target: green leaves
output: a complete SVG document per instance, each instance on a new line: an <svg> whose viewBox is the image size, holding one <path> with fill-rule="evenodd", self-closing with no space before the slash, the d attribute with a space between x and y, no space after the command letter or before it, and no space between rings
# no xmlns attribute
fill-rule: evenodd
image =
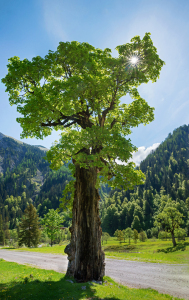
<svg viewBox="0 0 189 300"><path fill-rule="evenodd" d="M163 211L159 214L157 215L155 225L157 226L161 226L165 231L169 232L174 233L175 229L178 229L183 222L183 218L182 220L183 215L179 212L175 206L174 202L173 201L172 205L165 207Z"/></svg>
<svg viewBox="0 0 189 300"><path fill-rule="evenodd" d="M60 228L62 222L63 224L63 217L61 217L58 213L58 211L53 209L49 209L49 212L45 215L43 221L42 219L43 226L44 224L44 229L46 232L48 236L51 240L51 245L52 247L52 242L55 238L58 231Z"/></svg>
<svg viewBox="0 0 189 300"><path fill-rule="evenodd" d="M22 116L17 120L23 128L22 137L34 137L42 139L51 134L53 129L62 131L60 141L55 143L46 156L53 169L58 169L65 162L72 160L82 167L87 168L92 165L97 168L100 181L107 182L113 187L133 188L134 185L143 183L144 177L141 171L135 170L135 165L128 162L136 148L131 143L130 139L124 138L131 133L131 128L137 126L142 123L147 124L154 119L153 109L149 106L145 100L141 98L136 87L151 80L156 81L164 63L159 57L148 32L142 40L139 36L134 37L131 42L117 47L119 57L114 59L111 55L111 50L107 48L104 50L98 49L87 43L71 42L60 42L56 52L51 51L43 58L36 56L30 61L26 59L22 61L17 57L10 58L8 66L8 74L1 81L6 85L10 103L17 105L17 109ZM128 93L134 101L130 105L120 104L120 98ZM133 65L129 60L132 55L138 56L137 64ZM117 164L117 159L125 163L126 165Z"/></svg>

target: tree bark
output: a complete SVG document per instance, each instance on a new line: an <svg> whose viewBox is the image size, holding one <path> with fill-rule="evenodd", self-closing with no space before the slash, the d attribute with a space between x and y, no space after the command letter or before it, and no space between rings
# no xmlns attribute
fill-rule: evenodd
<svg viewBox="0 0 189 300"><path fill-rule="evenodd" d="M176 246L176 242L175 238L174 233L171 233L173 246L174 248Z"/></svg>
<svg viewBox="0 0 189 300"><path fill-rule="evenodd" d="M89 169L80 168L80 166L76 164L76 170L75 177L76 177L74 198L72 216L72 225L69 229L71 233L71 239L70 244L66 246L65 251L68 255L68 259L69 261L67 271L67 275L73 277L78 281L84 282L92 280L101 280L105 273L105 255L101 247L101 239L102 231L100 225L101 223L99 215L99 201L100 199L98 191L95 187L97 176L97 171L95 167L89 167Z"/></svg>

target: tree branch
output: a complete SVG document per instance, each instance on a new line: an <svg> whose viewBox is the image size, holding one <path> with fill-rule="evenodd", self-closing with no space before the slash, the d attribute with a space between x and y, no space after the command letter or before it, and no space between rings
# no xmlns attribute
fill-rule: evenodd
<svg viewBox="0 0 189 300"><path fill-rule="evenodd" d="M112 129L114 125L117 121L115 118L114 119L111 124L111 129Z"/></svg>

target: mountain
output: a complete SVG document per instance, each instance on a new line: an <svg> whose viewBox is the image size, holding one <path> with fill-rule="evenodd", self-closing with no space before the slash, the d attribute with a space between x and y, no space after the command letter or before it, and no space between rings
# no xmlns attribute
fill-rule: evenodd
<svg viewBox="0 0 189 300"><path fill-rule="evenodd" d="M9 218L11 228L13 228L22 215L24 210L31 201L37 209L40 216L47 212L49 208L55 208L59 207L59 200L62 196L62 192L65 187L65 185L72 179L70 171L67 165L62 167L61 169L55 172L50 169L49 164L45 159L47 148L40 146L32 146L0 133L0 213L4 219Z"/></svg>
<svg viewBox="0 0 189 300"><path fill-rule="evenodd" d="M112 236L116 229L124 229L128 227L134 227L138 230L146 230L153 227L155 215L158 213L162 201L168 201L169 197L177 201L178 207L180 211L184 216L184 226L186 226L188 218L189 200L189 126L185 125L176 129L161 143L157 149L147 156L145 160L141 162L139 168L145 173L146 177L144 185L137 186L132 190L128 191L115 189L114 191L107 186L102 186L100 193L101 198L100 205L100 214L103 232L109 232ZM55 209L59 207L59 200L66 185L72 178L67 164L57 171L51 171L49 164L45 159L47 149L40 145L32 146L21 142L0 133L0 213L5 221L6 217L10 222L10 228L14 228L17 222L21 217L28 203L32 202L41 217L51 208ZM69 222L69 217L66 222Z"/></svg>
<svg viewBox="0 0 189 300"><path fill-rule="evenodd" d="M181 213L184 215L185 225L186 225L188 216L187 211L189 208L189 125L184 125L174 130L172 134L170 132L166 139L161 143L157 149L147 156L145 160L142 161L137 169L141 169L144 173L146 177L144 185L136 186L133 191L117 190L111 190L109 194L101 204L101 208L100 210L103 230L113 234L117 228L124 229L130 227L138 226L138 230L146 230L153 227L154 219L155 216L158 212L162 200L167 202L170 197L177 202ZM137 219L138 225L135 224Z"/></svg>

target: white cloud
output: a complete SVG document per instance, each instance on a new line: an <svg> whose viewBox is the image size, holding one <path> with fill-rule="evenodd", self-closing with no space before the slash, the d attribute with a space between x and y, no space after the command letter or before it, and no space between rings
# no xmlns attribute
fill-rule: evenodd
<svg viewBox="0 0 189 300"><path fill-rule="evenodd" d="M133 153L132 159L129 160L132 161L138 166L142 160L143 161L152 151L153 150L154 150L161 144L159 143L154 143L153 145L146 148L143 146L139 147L137 152Z"/></svg>
<svg viewBox="0 0 189 300"><path fill-rule="evenodd" d="M153 145L146 148L145 147L145 146L138 147L138 151L133 153L132 157L128 162L134 161L133 162L137 165L135 166L139 166L141 161L142 161L153 151L151 150L155 150L160 144L161 143L154 143ZM122 163L121 161L117 160L117 163Z"/></svg>

